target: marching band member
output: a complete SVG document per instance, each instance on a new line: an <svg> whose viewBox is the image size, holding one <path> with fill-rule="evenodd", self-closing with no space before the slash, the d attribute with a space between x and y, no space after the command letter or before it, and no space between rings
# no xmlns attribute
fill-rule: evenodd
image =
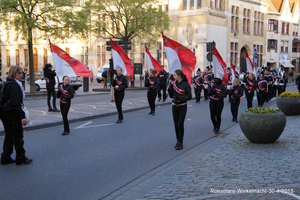
<svg viewBox="0 0 300 200"><path fill-rule="evenodd" d="M238 110L240 102L240 99L243 95L243 88L240 86L239 81L238 79L234 79L233 84L229 92L229 94L231 97L231 112L233 117L232 122L234 122L238 123L237 116L238 118Z"/></svg>
<svg viewBox="0 0 300 200"><path fill-rule="evenodd" d="M214 126L214 131L217 135L219 133L221 122L221 116L224 105L224 100L223 100L227 95L227 90L224 84L221 83L221 79L219 78L215 78L214 81L214 83L209 84L209 87L208 94L210 97L210 106L209 104L210 110L211 120Z"/></svg>
<svg viewBox="0 0 300 200"><path fill-rule="evenodd" d="M148 114L154 115L155 113L155 101L157 94L157 90L159 83L158 79L159 78L155 77L155 72L154 70L150 70L150 72L149 76L145 81L145 87L148 87L147 97L150 108L150 113Z"/></svg>
<svg viewBox="0 0 300 200"><path fill-rule="evenodd" d="M254 93L256 89L257 81L256 82L255 77L253 73L249 73L243 81L245 84L246 82L245 87L245 93L247 100L247 107L248 109L252 107L252 103L254 95Z"/></svg>
<svg viewBox="0 0 300 200"><path fill-rule="evenodd" d="M263 107L264 102L267 100L268 96L268 82L263 78L265 77L261 76L260 75L257 89L257 97L258 103L258 107Z"/></svg>
<svg viewBox="0 0 300 200"><path fill-rule="evenodd" d="M194 90L195 92L196 99L196 103L199 103L201 98L201 93L203 86L204 81L200 71L197 71L197 76L194 77L193 81L195 84Z"/></svg>
<svg viewBox="0 0 300 200"><path fill-rule="evenodd" d="M284 92L285 86L285 81L281 74L279 74L278 81L278 96L282 93Z"/></svg>
<svg viewBox="0 0 300 200"><path fill-rule="evenodd" d="M127 87L127 81L126 77L122 74L122 68L120 67L119 66L116 70L117 73L115 74L112 83L113 88L114 86L114 91L115 101L119 116L118 117L118 121L115 123L122 123L123 117L122 108L122 104L125 94L125 92L124 92Z"/></svg>
<svg viewBox="0 0 300 200"><path fill-rule="evenodd" d="M167 97L166 90L167 85L166 85L168 77L168 73L164 70L164 66L162 65L161 64L162 69L161 70L157 76L159 79L158 97L158 101L160 101L162 96L161 94L161 90L163 90L163 101L162 99L163 103L165 101Z"/></svg>
<svg viewBox="0 0 300 200"><path fill-rule="evenodd" d="M70 132L69 124L68 122L68 118L67 118L71 103L71 100L74 96L74 90L73 86L69 85L69 78L68 76L64 76L63 79L63 84L60 85L58 89L57 96L59 99L60 97L60 108L63 120L64 126L64 133L63 131L62 135L68 135Z"/></svg>
<svg viewBox="0 0 300 200"><path fill-rule="evenodd" d="M209 70L207 70L203 77L204 79L204 97L205 97L204 101L208 100L209 99L208 92L208 85L211 83L212 79L212 75L211 75Z"/></svg>
<svg viewBox="0 0 300 200"><path fill-rule="evenodd" d="M268 74L268 82L267 80L268 84L268 91L271 91L269 92L267 97L269 101L275 96L273 96L274 92L273 83L274 77L269 71Z"/></svg>
<svg viewBox="0 0 300 200"><path fill-rule="evenodd" d="M184 126L184 121L186 116L187 110L187 101L191 99L192 98L191 89L191 88L186 77L182 71L183 70L176 70L173 76L175 81L172 81L168 90L170 98L172 98L172 105L173 103L172 110L174 123L177 141L177 142L174 148L177 150L181 150L183 148Z"/></svg>

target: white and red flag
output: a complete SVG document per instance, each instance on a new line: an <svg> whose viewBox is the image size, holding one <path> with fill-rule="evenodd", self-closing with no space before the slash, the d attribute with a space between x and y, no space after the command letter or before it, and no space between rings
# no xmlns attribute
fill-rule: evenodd
<svg viewBox="0 0 300 200"><path fill-rule="evenodd" d="M159 65L158 61L153 58L151 54L146 45L145 43L146 58L146 62L147 68L148 70L152 70L151 69L156 71L158 73L160 72L162 68L160 64Z"/></svg>
<svg viewBox="0 0 300 200"><path fill-rule="evenodd" d="M82 63L74 58L73 58L66 52L57 46L51 43L49 39L50 48L52 55L53 60L55 67L57 76L71 76L90 77L94 77L93 72L88 69L87 66Z"/></svg>
<svg viewBox="0 0 300 200"><path fill-rule="evenodd" d="M233 82L237 77L236 78L236 73L234 65L231 63L231 80L229 81Z"/></svg>
<svg viewBox="0 0 300 200"><path fill-rule="evenodd" d="M186 76L188 80L189 84L191 84L192 73L196 64L196 58L192 51L179 43L175 41L168 38L162 33L164 44L166 55L168 61L169 73L172 74L178 69L182 70L183 72Z"/></svg>
<svg viewBox="0 0 300 200"><path fill-rule="evenodd" d="M223 84L227 85L229 80L228 81L228 76L226 72L226 63L225 63L217 50L213 44L213 62L214 76L215 78L219 78L221 79Z"/></svg>
<svg viewBox="0 0 300 200"><path fill-rule="evenodd" d="M247 71L251 73L255 73L254 74L256 78L256 72L255 72L253 64L247 52L247 49L246 51L246 59Z"/></svg>
<svg viewBox="0 0 300 200"><path fill-rule="evenodd" d="M112 40L111 41L111 48L112 52L113 62L114 69L116 69L119 67L121 67L124 75L129 77L133 77L133 74L134 68L131 60L126 54L122 47L118 45Z"/></svg>

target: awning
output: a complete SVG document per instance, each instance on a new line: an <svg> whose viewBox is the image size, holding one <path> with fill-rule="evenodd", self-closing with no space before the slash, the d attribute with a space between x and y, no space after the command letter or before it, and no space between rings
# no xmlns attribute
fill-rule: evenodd
<svg viewBox="0 0 300 200"><path fill-rule="evenodd" d="M289 62L287 62L287 63L283 65L284 64L280 64L282 65L286 68L294 68L294 66Z"/></svg>

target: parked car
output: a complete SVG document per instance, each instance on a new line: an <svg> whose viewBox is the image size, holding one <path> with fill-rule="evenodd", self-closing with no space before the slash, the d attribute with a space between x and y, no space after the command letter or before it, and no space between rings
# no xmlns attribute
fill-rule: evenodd
<svg viewBox="0 0 300 200"><path fill-rule="evenodd" d="M39 80L40 78L44 76L44 72L42 71L39 71L35 72L35 80ZM30 76L28 71L26 78L27 83L30 84Z"/></svg>
<svg viewBox="0 0 300 200"><path fill-rule="evenodd" d="M70 86L71 84L74 88L74 90L78 90L82 85L82 78L77 76L78 77L70 77ZM46 83L45 78L43 75L40 79L35 81L35 83L36 91L40 91L42 89L46 89ZM58 83L56 75L55 77L56 83L55 88L58 88ZM59 77L59 83L62 84L62 78L64 77Z"/></svg>
<svg viewBox="0 0 300 200"><path fill-rule="evenodd" d="M104 78L103 79L102 74L105 70L110 68L108 64L107 64L103 66L102 67L99 71L96 77L97 82L100 83L101 83L102 80L103 82Z"/></svg>

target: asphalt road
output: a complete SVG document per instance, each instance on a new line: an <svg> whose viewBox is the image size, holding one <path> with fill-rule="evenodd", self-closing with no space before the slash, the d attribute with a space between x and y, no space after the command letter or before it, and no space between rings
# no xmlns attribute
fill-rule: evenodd
<svg viewBox="0 0 300 200"><path fill-rule="evenodd" d="M0 166L0 199L28 200L37 199L62 199L66 200L101 199L140 176L173 159L206 140L215 136L209 114L208 101L197 104L192 99L188 105L188 111L185 123L184 149L176 152L173 147L176 142L175 134L171 112L171 105L158 107L155 116L148 115L149 109L124 114L125 121L121 124L115 124L116 116L112 116L85 122L71 124L71 134L67 136L61 136L62 126L27 132L25 134L25 143L26 155L34 160L32 164L24 166L8 165ZM230 106L226 99L222 117L221 131L235 125L231 120ZM246 102L241 102L240 112L246 110ZM85 103L84 98L76 98L77 103ZM3 144L3 136L0 136L0 144ZM32 102L37 106L41 106L36 102ZM133 92L130 98L137 94ZM30 101L25 102L27 106Z"/></svg>

